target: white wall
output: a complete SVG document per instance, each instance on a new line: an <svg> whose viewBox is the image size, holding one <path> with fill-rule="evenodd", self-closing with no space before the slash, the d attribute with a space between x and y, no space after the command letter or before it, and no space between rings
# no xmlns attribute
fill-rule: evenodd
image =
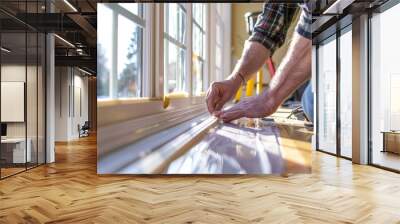
<svg viewBox="0 0 400 224"><path fill-rule="evenodd" d="M3 108L1 111L1 122L24 122L24 118L25 86L25 82L7 82L1 81L1 108ZM36 104L35 107L36 109Z"/></svg>
<svg viewBox="0 0 400 224"><path fill-rule="evenodd" d="M210 83L214 81L219 81L225 78L230 75L231 69L231 13L232 3L219 3L217 4L209 4L210 8L209 11L210 13L209 34L208 38L210 39L209 46L209 65ZM218 77L215 70L216 62L216 48L215 46L216 42L217 24L215 23L216 19L216 13L220 13L223 25L223 30L219 32L221 32L223 36L223 51L221 56L222 58L222 77Z"/></svg>
<svg viewBox="0 0 400 224"><path fill-rule="evenodd" d="M85 76L77 69L69 67L56 67L55 100L55 140L58 141L67 141L79 138L78 125L83 125L88 119L88 78Z"/></svg>
<svg viewBox="0 0 400 224"><path fill-rule="evenodd" d="M74 96L72 96L74 100L74 108L73 106L72 111L71 128L72 126L71 134L72 138L76 138L79 137L78 128L77 129L78 124L82 126L86 120L87 122L88 120L88 78L86 77L81 76L81 73L76 74L76 70L75 69L74 82Z"/></svg>
<svg viewBox="0 0 400 224"><path fill-rule="evenodd" d="M36 68L32 66L25 67L25 65L11 64L7 64L9 65L2 65L1 68L1 81L7 82L12 81L24 82L26 83L25 77L26 73L26 68L29 75L31 73L34 71L36 74ZM7 125L7 136L10 137L25 137L25 122L8 122ZM35 96L36 98L36 91L33 93L27 93L28 97L31 96ZM1 110L5 110L8 108L1 108ZM29 116L28 121L32 120Z"/></svg>
<svg viewBox="0 0 400 224"><path fill-rule="evenodd" d="M12 81L25 82L25 79L26 69L25 65L20 65L16 64L12 65L8 65L2 65L1 68L1 81ZM7 133L8 137L25 137L25 123L23 122L13 122L11 123L7 123ZM32 67L28 67L28 71L32 69ZM1 108L1 110L5 110L7 108Z"/></svg>
<svg viewBox="0 0 400 224"><path fill-rule="evenodd" d="M1 68L1 81L16 81L25 82L25 76L26 72L25 69L26 69L25 65L20 65L16 64L12 65L8 65L2 65ZM7 123L7 137L25 137L25 122L10 122L12 123ZM1 108L1 110L7 109L5 108ZM28 70L30 69L28 66Z"/></svg>
<svg viewBox="0 0 400 224"><path fill-rule="evenodd" d="M69 80L67 75L68 67L56 67L55 72L55 100L55 141L67 141L68 137L68 127L67 123L68 111L68 97L68 90Z"/></svg>
<svg viewBox="0 0 400 224"><path fill-rule="evenodd" d="M7 137L12 138L24 138L25 134L29 140L31 150L32 160L34 163L38 157L40 163L44 163L44 156L45 144L44 136L45 132L44 127L45 126L44 109L44 77L41 66L36 66L14 63L12 64L3 64L1 67L1 82L24 82L26 86L26 105L22 106L20 113L26 113L26 120L21 122L7 122ZM12 108L2 107L1 110L12 110ZM24 94L24 90L20 90L20 94ZM2 95L2 98L7 96Z"/></svg>

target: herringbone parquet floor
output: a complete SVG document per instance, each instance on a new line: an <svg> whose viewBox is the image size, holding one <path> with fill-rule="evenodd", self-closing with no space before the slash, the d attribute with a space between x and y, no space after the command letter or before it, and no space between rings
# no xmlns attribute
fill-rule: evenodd
<svg viewBox="0 0 400 224"><path fill-rule="evenodd" d="M189 177L175 176L171 177L161 176L96 176L96 141L93 136L78 142L57 145L56 163L40 167L7 179L0 181L0 223L164 223L374 223L400 223L400 175L367 166L352 165L351 162L321 153L313 152L313 173L286 177L272 176L200 176Z"/></svg>

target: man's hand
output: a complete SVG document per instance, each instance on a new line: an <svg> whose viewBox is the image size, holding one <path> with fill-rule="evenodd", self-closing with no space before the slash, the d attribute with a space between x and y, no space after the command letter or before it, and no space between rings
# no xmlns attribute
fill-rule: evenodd
<svg viewBox="0 0 400 224"><path fill-rule="evenodd" d="M253 118L261 118L270 115L276 111L279 105L274 102L273 98L268 97L265 93L262 95L245 98L235 105L229 109L225 110L218 114L218 117L222 119L225 122L229 122L233 120L238 119L242 117Z"/></svg>
<svg viewBox="0 0 400 224"><path fill-rule="evenodd" d="M216 114L214 114L225 122L229 122L242 117L255 118L265 117L276 111L279 106L295 89L309 78L311 74L311 40L304 37L296 33L295 33L288 51L277 70L275 75L269 84L270 88L261 95L242 100L236 105L229 109ZM242 61L240 68L243 71L245 66L246 68L257 67L248 64L244 66ZM252 74L255 72L243 72L246 74ZM246 54L250 54L250 49Z"/></svg>
<svg viewBox="0 0 400 224"><path fill-rule="evenodd" d="M260 43L251 41L246 41L241 58L236 65L233 71L227 80L218 82L214 82L208 90L206 95L206 99L208 110L211 114L218 116L222 108L226 102L233 98L242 83L251 78L252 74L255 74L258 70L265 62L265 61L270 55L270 51L266 48Z"/></svg>
<svg viewBox="0 0 400 224"><path fill-rule="evenodd" d="M240 77L236 77L234 76L231 78L223 81L217 82L212 83L210 88L208 90L206 96L206 100L208 111L212 114L218 114L226 102L233 98L241 84L241 82Z"/></svg>

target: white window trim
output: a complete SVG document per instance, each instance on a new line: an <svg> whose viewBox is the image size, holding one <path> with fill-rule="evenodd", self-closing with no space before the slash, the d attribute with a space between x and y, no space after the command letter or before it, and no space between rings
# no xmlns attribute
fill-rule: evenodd
<svg viewBox="0 0 400 224"><path fill-rule="evenodd" d="M142 88L143 96L147 96L152 97L154 96L153 87L152 83L154 83L154 68L153 64L154 58L154 39L155 33L153 28L155 23L154 14L155 10L154 3L148 3L144 5L144 10L143 15L146 29L144 29L143 36L143 60L142 64L143 68L143 74L142 80L143 78Z"/></svg>
<svg viewBox="0 0 400 224"><path fill-rule="evenodd" d="M155 49L155 55L153 63L155 68L154 74L149 74L154 77L155 81L153 85L155 89L153 90L154 95L153 96L157 98L161 98L164 94L164 82L163 84L164 76L164 4L156 4L154 12L155 13L154 18L156 18L154 25L155 33L154 31Z"/></svg>
<svg viewBox="0 0 400 224"><path fill-rule="evenodd" d="M207 47L208 51L206 52L207 56L208 63L207 70L207 83L205 83L205 85L209 83L211 84L215 79L215 73L214 69L215 63L215 51L214 47L215 43L215 39L216 27L215 23L212 24L211 21L215 21L216 7L217 4L208 4L207 10L209 14L208 14L206 22L208 31L206 34L209 41L207 43Z"/></svg>
<svg viewBox="0 0 400 224"><path fill-rule="evenodd" d="M223 22L222 15L221 16L218 12L216 9L215 28L218 29L219 24L221 28L224 29L225 26ZM220 46L221 52L219 53L223 54L224 46L224 41L223 41L225 34L224 36L224 32L221 33L222 37L221 43L218 43L217 36L215 36L215 49L219 46ZM217 70L219 70L223 75L223 60L221 60L221 65L217 65L216 58L215 59L215 65L214 69ZM215 77L216 80L222 79L222 77ZM221 57L223 57L222 54ZM216 73L215 75L217 75ZM216 32L215 33L216 35Z"/></svg>
<svg viewBox="0 0 400 224"><path fill-rule="evenodd" d="M192 57L193 51L192 36L193 32L192 21L192 4L190 3L185 3L184 6L186 10L186 16L187 32L186 37L187 49L186 62L187 60L186 72L187 76L188 76L186 80L186 86L188 87L187 92L189 97L193 97L193 71L192 73L193 63Z"/></svg>
<svg viewBox="0 0 400 224"><path fill-rule="evenodd" d="M175 45L179 48L186 50L186 61L185 68L186 68L185 72L186 76L185 83L186 88L184 91L191 97L190 93L192 88L191 83L191 69L192 65L191 61L192 46L191 35L192 29L190 21L191 15L191 3L165 3L168 4L176 4L184 11L186 16L185 23L185 28L187 33L185 35L185 45L173 37L163 29L165 21L159 24L162 28L161 36L162 36L161 40L163 43L165 39ZM164 67L164 53L162 56L162 64L158 64ZM167 81L163 73L161 80ZM165 83L162 83L163 88L163 92L165 92ZM164 14L164 7L162 10ZM162 71L165 73L165 69ZM165 45L164 48L165 50Z"/></svg>
<svg viewBox="0 0 400 224"><path fill-rule="evenodd" d="M197 26L204 35L205 40L206 42L204 46L204 56L202 56L198 55L198 59L202 62L203 62L203 75L202 88L204 93L209 85L209 75L207 75L209 71L210 62L209 57L210 48L211 36L209 30L210 30L211 20L208 15L210 15L210 4L208 3L199 3L205 5L205 15L202 15L206 17L205 25L205 29L198 24L193 17L193 11L192 13L193 5L193 4L190 5L191 13L190 17L191 33L190 38L191 38L190 42L192 45L193 39L193 23ZM195 91L193 88L193 81L194 75L192 70L193 66L193 59L192 57L193 53L193 49L191 45L191 52L190 63L192 68L190 70L191 78L191 87L190 92L191 96L198 96L200 95L196 95Z"/></svg>
<svg viewBox="0 0 400 224"><path fill-rule="evenodd" d="M204 65L203 88L204 91L207 91L208 86L211 84L210 79L210 61L211 63L210 56L211 55L210 52L212 47L211 44L212 40L211 35L211 21L212 21L209 15L211 15L211 5L213 4L207 3L206 6L206 12L205 19L206 17L205 25L206 23L205 31L206 43L205 48L206 48Z"/></svg>
<svg viewBox="0 0 400 224"><path fill-rule="evenodd" d="M143 4L143 18L140 17L121 6L115 3L104 3L104 6L112 10L112 36L112 59L110 77L111 75L109 86L109 94L108 98L98 100L102 102L120 100L128 100L133 99L128 97L124 98L118 98L116 94L117 94L116 87L116 82L118 73L117 68L118 70L118 22L118 15L122 15L135 23L142 28L142 50L143 54L141 58L141 74L149 74L151 67L149 61L144 59L151 59L151 54L147 49L151 49L151 42L149 38L151 34L150 30L146 24L151 24L152 20L151 11L151 4ZM142 75L140 78L141 88L141 96L149 96L150 90L149 88L150 80L145 79L152 76L147 76Z"/></svg>

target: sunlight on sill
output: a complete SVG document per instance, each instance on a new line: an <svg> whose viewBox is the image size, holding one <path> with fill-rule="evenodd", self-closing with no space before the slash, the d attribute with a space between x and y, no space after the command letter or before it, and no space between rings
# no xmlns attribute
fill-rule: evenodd
<svg viewBox="0 0 400 224"><path fill-rule="evenodd" d="M185 98L189 97L189 94L186 92L171 92L173 93L169 93L165 95L165 97L174 98Z"/></svg>
<svg viewBox="0 0 400 224"><path fill-rule="evenodd" d="M98 99L98 101L97 102L99 107L103 107L121 105L126 105L142 103L148 103L157 101L160 102L163 100L160 98L156 98L142 97L140 98L122 98L114 99L110 98L106 99Z"/></svg>
<svg viewBox="0 0 400 224"><path fill-rule="evenodd" d="M127 98L120 98L114 99L110 98L98 99L97 101L98 107L102 108L103 107L109 107L121 105L128 105L143 104L147 104L156 102L163 103L167 100L166 99L170 102L172 102L176 100L180 101L181 100L200 100L204 98L203 94L199 96L192 96L190 97L188 93L184 92L176 92L168 94L166 96L162 97L149 97Z"/></svg>

